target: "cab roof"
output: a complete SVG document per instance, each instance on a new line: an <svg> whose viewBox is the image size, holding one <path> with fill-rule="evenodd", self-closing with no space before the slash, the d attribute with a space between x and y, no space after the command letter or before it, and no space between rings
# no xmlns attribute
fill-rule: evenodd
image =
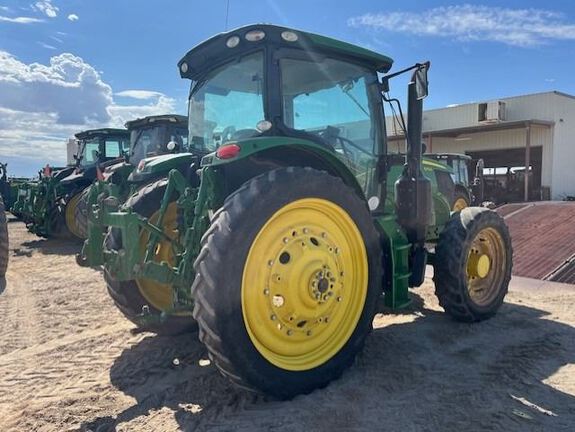
<svg viewBox="0 0 575 432"><path fill-rule="evenodd" d="M223 33L214 36L192 48L178 63L181 78L197 79L208 69L237 54L250 51L259 46L272 45L278 47L294 48L316 54L346 58L353 62L359 63L379 72L385 73L391 68L393 60L386 56L352 44L328 37L295 29L280 26L265 24L252 24ZM245 35L255 30L263 31L265 35L262 39L255 41L248 41ZM287 41L281 36L285 31L297 35L297 41ZM235 36L239 38L237 45L231 48L226 45L227 40Z"/></svg>
<svg viewBox="0 0 575 432"><path fill-rule="evenodd" d="M149 116L129 121L125 123L125 127L130 130L140 127L157 123L179 123L182 127L187 127L187 122L188 120L186 116L179 115L175 114L166 114L162 115Z"/></svg>
<svg viewBox="0 0 575 432"><path fill-rule="evenodd" d="M101 128L99 129L86 130L75 134L76 139L81 140L87 139L89 138L110 135L117 135L129 137L129 132L127 129L107 128Z"/></svg>

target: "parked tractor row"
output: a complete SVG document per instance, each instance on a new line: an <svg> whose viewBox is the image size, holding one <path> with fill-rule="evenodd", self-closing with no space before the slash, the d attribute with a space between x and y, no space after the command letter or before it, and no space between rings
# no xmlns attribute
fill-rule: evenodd
<svg viewBox="0 0 575 432"><path fill-rule="evenodd" d="M471 207L479 193L468 182L458 181L455 165L463 156L422 155L422 100L428 95L428 62L389 74L393 61L387 56L327 37L273 25L251 25L214 36L190 50L177 64L182 78L191 80L188 117L166 115L129 122L130 150L124 157L103 162L108 149L89 147L85 137L75 166L43 176L20 193L29 206L21 211L32 230L43 236L57 232L56 220L62 220L70 232L87 239L76 261L83 266L102 267L108 291L120 311L141 329L166 334L197 330L218 370L239 386L286 399L327 385L352 364L370 332L380 296L392 311L409 306L408 289L422 285L427 264L433 264L437 298L447 313L458 321L473 322L493 317L504 300L511 275L512 255L509 233L501 217L486 208ZM406 140L406 154L388 154L385 121L385 104L400 104L389 92L392 78L411 71L407 102L407 124L400 113Z"/></svg>

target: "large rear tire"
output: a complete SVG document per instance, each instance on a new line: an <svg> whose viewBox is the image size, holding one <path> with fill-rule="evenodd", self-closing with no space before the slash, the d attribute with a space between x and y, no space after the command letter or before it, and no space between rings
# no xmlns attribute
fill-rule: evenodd
<svg viewBox="0 0 575 432"><path fill-rule="evenodd" d="M507 293L512 271L512 247L509 232L502 217L489 209L478 207L469 207L453 214L440 235L436 250L434 265L434 279L437 296L442 307L456 320L467 322L481 321L495 315Z"/></svg>
<svg viewBox="0 0 575 432"><path fill-rule="evenodd" d="M193 331L197 329L196 323L192 316L191 312L175 314L166 314L172 303L172 290L171 286L146 279L119 281L115 279L108 269L104 268L104 275L107 285L107 289L115 304L122 313L142 330L149 331L159 334L170 335ZM124 209L131 208L133 212L148 218L153 223L156 216L167 185L167 179L162 179L143 187L130 197L122 207ZM108 233L105 240L105 248L118 251L122 246L121 232L117 229L111 228ZM174 235L175 214L174 216L175 202L170 205L164 221L164 231L169 235ZM160 243L158 261L164 260L169 262L173 258L167 253L163 253L167 248L167 244ZM147 234L142 231L140 240L142 255L147 241Z"/></svg>
<svg viewBox="0 0 575 432"><path fill-rule="evenodd" d="M0 278L4 277L6 273L8 265L9 253L9 243L7 221L5 209L3 201L0 195Z"/></svg>
<svg viewBox="0 0 575 432"><path fill-rule="evenodd" d="M340 179L310 168L284 168L263 174L249 181L227 198L222 209L215 214L210 228L202 239L202 249L194 265L196 276L192 289L195 302L194 314L200 329L199 336L219 370L239 386L285 399L323 387L341 375L352 363L371 329L378 298L382 292L380 239L366 204L355 191L343 183Z"/></svg>

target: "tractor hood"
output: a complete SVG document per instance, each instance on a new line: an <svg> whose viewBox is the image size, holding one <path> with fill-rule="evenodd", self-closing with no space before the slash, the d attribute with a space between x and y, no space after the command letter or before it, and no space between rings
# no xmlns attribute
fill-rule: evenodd
<svg viewBox="0 0 575 432"><path fill-rule="evenodd" d="M140 182L152 177L155 177L163 174L167 175L170 170L179 168L185 165L188 166L198 157L191 153L178 153L176 154L168 154L142 159L134 171L129 176L128 181L133 182Z"/></svg>

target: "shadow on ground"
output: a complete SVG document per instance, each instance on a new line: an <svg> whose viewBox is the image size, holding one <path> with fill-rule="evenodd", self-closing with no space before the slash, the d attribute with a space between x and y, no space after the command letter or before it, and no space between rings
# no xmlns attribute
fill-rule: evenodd
<svg viewBox="0 0 575 432"><path fill-rule="evenodd" d="M226 430L241 431L264 430L406 430L429 431L494 430L516 431L547 430L561 431L575 430L575 398L543 382L562 367L575 361L575 331L573 327L550 320L545 311L514 304L505 304L498 315L489 321L468 325L454 322L443 314L426 308L416 301L412 320L407 316L390 317L388 323L374 331L354 367L325 389L285 402L277 402L236 389L211 366L200 366L200 361L208 356L194 334L172 338L150 336L121 354L110 371L111 382L120 391L135 398L136 404L112 416L95 418L83 424L81 431L113 431L119 423L130 422L129 429L138 429L150 411L166 407L173 411L173 417L181 430ZM177 357L179 365L173 365Z"/></svg>
<svg viewBox="0 0 575 432"><path fill-rule="evenodd" d="M14 255L27 255L34 251L37 251L45 255L74 255L80 252L82 247L80 240L72 239L44 239L40 239L22 242L21 244L23 248L14 249Z"/></svg>

